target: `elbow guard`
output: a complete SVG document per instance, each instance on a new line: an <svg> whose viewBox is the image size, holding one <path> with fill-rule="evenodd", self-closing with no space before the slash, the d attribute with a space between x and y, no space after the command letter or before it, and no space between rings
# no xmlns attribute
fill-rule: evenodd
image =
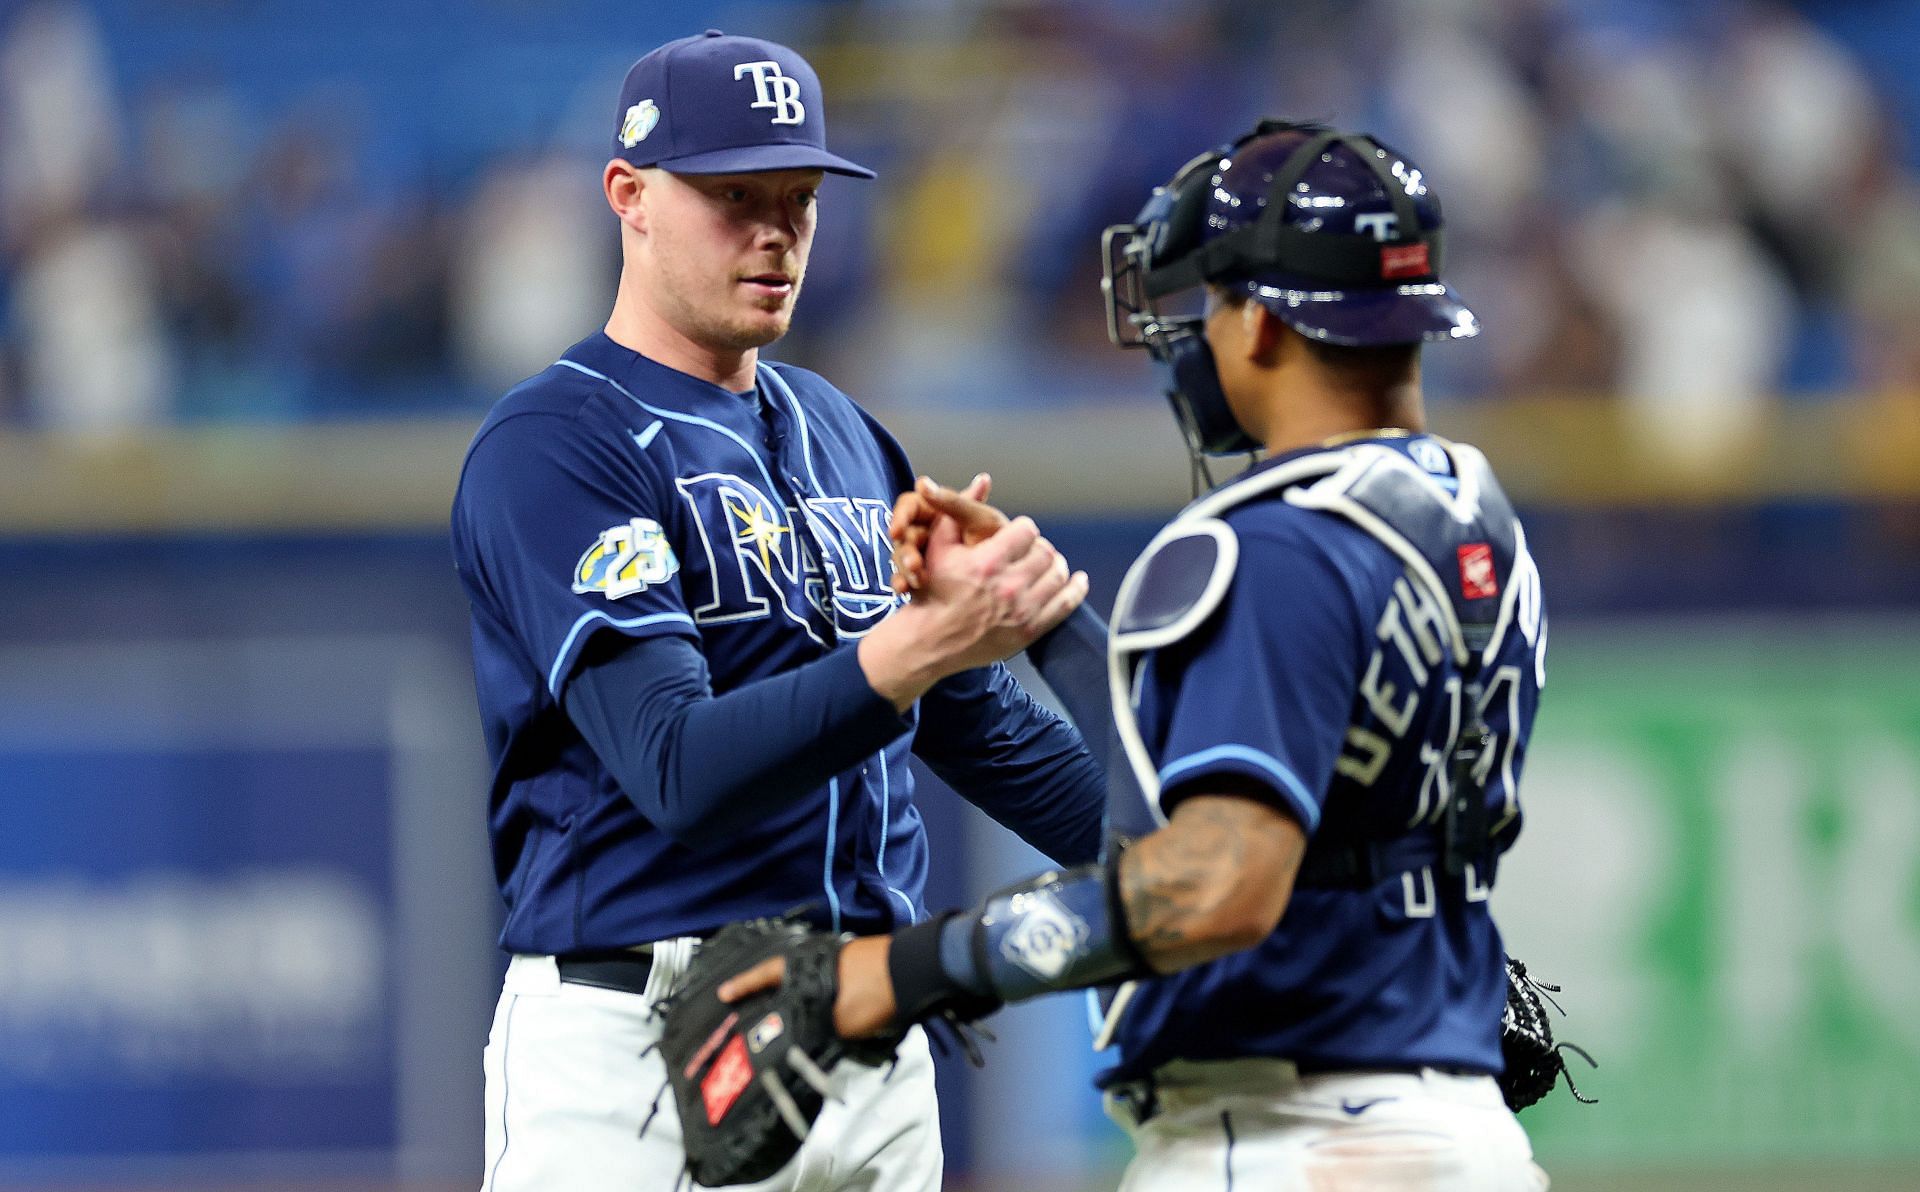
<svg viewBox="0 0 1920 1192"><path fill-rule="evenodd" d="M1118 894L1118 864L1111 862L1046 874L991 894L977 911L956 913L908 929L897 936L889 958L900 1022L908 1022L951 1011L963 1018L978 1017L1007 1001L1153 975L1129 933Z"/></svg>

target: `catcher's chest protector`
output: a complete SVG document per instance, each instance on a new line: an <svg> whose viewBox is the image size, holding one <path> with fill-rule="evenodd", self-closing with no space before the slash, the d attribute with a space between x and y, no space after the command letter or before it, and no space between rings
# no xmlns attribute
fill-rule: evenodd
<svg viewBox="0 0 1920 1192"><path fill-rule="evenodd" d="M1497 653L1506 633L1519 623L1539 623L1540 589L1522 528L1483 455L1472 447L1426 439L1418 447L1447 453L1454 476L1436 476L1392 448L1372 442L1306 455L1228 484L1191 505L1155 538L1131 568L1117 597L1109 649L1109 674L1114 714L1131 769L1147 801L1143 807L1116 800L1110 812L1117 829L1139 833L1161 824L1157 765L1145 747L1136 714L1134 692L1141 665L1149 652L1181 640L1205 623L1229 591L1238 557L1239 540L1222 515L1245 502L1277 495L1292 505L1339 515L1382 543L1404 565L1407 580L1422 587L1440 613L1443 642L1468 691L1473 690L1483 661Z"/></svg>

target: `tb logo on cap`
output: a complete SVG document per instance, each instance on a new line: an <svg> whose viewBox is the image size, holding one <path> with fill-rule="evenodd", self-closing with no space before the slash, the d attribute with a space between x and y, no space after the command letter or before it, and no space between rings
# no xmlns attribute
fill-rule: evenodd
<svg viewBox="0 0 1920 1192"><path fill-rule="evenodd" d="M770 122L776 125L800 125L805 119L805 109L799 98L800 84L798 80L782 73L778 62L769 60L738 64L733 75L736 81L752 73L757 99L749 106L755 109L771 108L775 111Z"/></svg>

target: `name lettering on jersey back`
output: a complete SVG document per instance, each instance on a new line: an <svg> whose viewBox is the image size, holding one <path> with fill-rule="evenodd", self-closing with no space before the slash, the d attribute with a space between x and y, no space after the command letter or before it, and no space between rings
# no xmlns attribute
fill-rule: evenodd
<svg viewBox="0 0 1920 1192"><path fill-rule="evenodd" d="M755 620L780 614L823 644L818 622L825 621L839 638L863 636L898 602L889 586L891 549L886 533L891 509L884 500L861 497L807 497L799 510L777 501L753 482L732 474L708 473L679 479L676 485L691 514L705 562L706 592L695 575L684 576L696 623L709 624Z"/></svg>
<svg viewBox="0 0 1920 1192"><path fill-rule="evenodd" d="M1345 748L1336 762L1336 770L1364 786L1374 785L1391 756L1394 741L1406 736L1416 720L1422 694L1431 672L1443 662L1444 612L1423 585L1411 584L1403 577L1395 581L1392 594L1375 629L1378 643L1362 676L1359 691L1364 702L1388 735L1357 725L1348 729ZM1399 682L1387 677L1389 672L1402 677Z"/></svg>

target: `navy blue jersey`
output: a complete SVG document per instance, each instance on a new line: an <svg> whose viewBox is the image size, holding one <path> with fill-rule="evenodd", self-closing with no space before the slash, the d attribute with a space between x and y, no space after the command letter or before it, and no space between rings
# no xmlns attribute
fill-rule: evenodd
<svg viewBox="0 0 1920 1192"><path fill-rule="evenodd" d="M1517 783L1543 677L1545 629L1538 579L1517 523L1506 515L1507 545L1476 542L1479 491L1505 509L1479 453L1418 435L1278 457L1204 499L1179 521L1212 534L1198 554L1223 556L1217 584L1186 623L1155 627L1140 655L1129 700L1144 784L1166 811L1192 793L1261 790L1309 834L1309 858L1338 846L1375 848L1415 859L1366 888L1297 888L1274 934L1252 949L1135 987L1116 1025L1122 1061L1106 1080L1134 1078L1170 1060L1272 1055L1322 1069L1437 1065L1497 1073L1501 1066L1498 1030L1506 989L1501 941L1486 902L1494 859L1520 831ZM1492 740L1480 763L1489 832L1480 862L1451 877L1438 862L1437 833L1465 708L1476 690ZM1385 458L1398 491L1466 537L1423 565L1402 537L1397 548L1343 486ZM1470 649L1453 603L1479 607L1487 614ZM1472 469L1463 505L1460 469Z"/></svg>
<svg viewBox="0 0 1920 1192"><path fill-rule="evenodd" d="M452 515L454 557L471 605L477 693L494 774L489 812L495 871L508 911L501 944L510 951L540 954L626 946L807 906L821 926L870 933L909 923L921 913L927 846L907 763L922 709L906 717L906 731L846 770L720 842L685 843L648 821L568 717L563 700L569 679L595 635L682 635L700 648L715 695L845 650L894 609L887 524L894 496L913 482L904 453L888 433L836 388L805 370L762 363L755 392L739 395L661 365L596 334L497 403L469 449ZM1087 859L1098 847L1100 775L1069 728L1023 695L1002 666L945 680L920 707L949 721L919 749L945 775L990 786L999 775L979 772L988 747L956 760L947 754L985 738L1026 754L1005 806L964 788L963 792L1062 860Z"/></svg>

